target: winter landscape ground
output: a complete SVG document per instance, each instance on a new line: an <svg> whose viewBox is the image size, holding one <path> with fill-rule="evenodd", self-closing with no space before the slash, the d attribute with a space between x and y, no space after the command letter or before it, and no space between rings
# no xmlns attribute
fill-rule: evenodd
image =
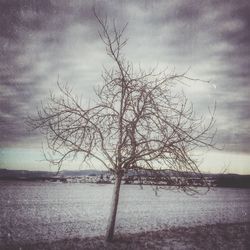
<svg viewBox="0 0 250 250"><path fill-rule="evenodd" d="M205 239L204 248L209 249L214 243L217 249L221 249L238 244L239 248L229 248L232 249L247 249L250 217L250 189L214 188L205 195L189 196L183 193L166 190L161 190L156 197L150 186L146 186L142 189L134 185L122 185L116 228L116 242L110 246L104 245L103 236L105 232L113 185L78 183L57 183L0 181L0 197L1 201L0 214L0 248L13 249L17 248L30 249L62 249L62 245L66 249L99 249L104 248L133 249L192 249L199 248Z"/></svg>

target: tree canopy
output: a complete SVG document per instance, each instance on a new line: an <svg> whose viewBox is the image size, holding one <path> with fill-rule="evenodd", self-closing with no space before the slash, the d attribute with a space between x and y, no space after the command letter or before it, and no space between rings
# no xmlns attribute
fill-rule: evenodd
<svg viewBox="0 0 250 250"><path fill-rule="evenodd" d="M144 70L140 67L135 67L133 63L126 59L123 49L127 42L124 33L126 26L119 30L114 23L110 25L106 19L102 20L96 15L101 28L99 34L106 48L107 55L112 59L114 66L109 69L104 68L103 77L103 83L96 91L96 102L90 106L82 106L80 100L69 87L58 84L60 95L51 94L45 104L38 112L36 116L29 119L32 128L39 128L46 137L48 147L52 152L52 157L47 159L52 163L60 167L66 158L80 156L83 163L94 160L114 173L118 180L115 189L115 199L112 214L116 214L120 185L122 176L130 170L139 172L143 171L165 180L170 177L162 170L173 170L181 176L185 177L184 173L189 172L202 178L196 161L192 156L192 152L196 149L213 147L214 129L214 111L210 113L210 118L207 123L201 116L196 116L192 104L188 99L183 91L177 91L176 86L193 80L184 73L179 74L165 70L158 72L156 67L151 70ZM186 189L187 183L183 181L174 184ZM113 236L115 218L113 218L113 227L108 237L110 240Z"/></svg>

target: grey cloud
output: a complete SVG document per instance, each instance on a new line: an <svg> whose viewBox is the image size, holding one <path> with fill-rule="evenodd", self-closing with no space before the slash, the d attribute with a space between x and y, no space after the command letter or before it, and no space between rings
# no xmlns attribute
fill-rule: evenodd
<svg viewBox="0 0 250 250"><path fill-rule="evenodd" d="M249 120L249 77L250 11L248 1L199 1L189 0L167 1L119 1L107 0L94 2L97 12L101 15L116 19L119 25L128 22L127 34L129 41L125 51L129 59L144 66L154 66L157 62L163 66L176 66L176 71L181 72L191 67L190 74L194 73L194 77L212 81L217 89L210 88L206 93L197 91L191 96L201 112L206 111L209 100L208 95L217 100L217 118L219 128L222 132L218 139L231 145L230 150L248 150L247 133L249 129L246 125ZM44 97L50 88L54 88L58 75L63 82L68 81L86 97L90 96L92 87L100 80L101 66L106 63L104 47L100 42L97 31L98 25L92 12L93 4L89 1L22 1L6 1L1 2L0 8L4 10L4 14L0 19L0 43L1 47L0 80L0 127L2 135L9 134L8 138L2 136L0 140L2 145L22 140L27 136L23 124L23 119ZM237 128L237 135L232 136L230 132L233 128Z"/></svg>
<svg viewBox="0 0 250 250"><path fill-rule="evenodd" d="M1 1L0 6L1 11L0 24L0 39L1 47L0 54L1 58L0 69L0 115L1 119L0 124L1 135L0 140L2 146L9 143L18 141L22 136L26 134L24 129L23 118L26 114L29 105L33 97L36 93L37 89L33 88L33 85L26 81L20 80L20 76L26 72L31 66L16 62L16 60L23 52L23 36L28 35L36 29L41 29L43 24L41 17L45 14L50 11L50 6L48 1L23 1ZM27 19L28 12L32 15L33 19Z"/></svg>
<svg viewBox="0 0 250 250"><path fill-rule="evenodd" d="M250 137L248 133L233 131L230 133L229 134L228 130L225 130L219 129L217 135L216 134L217 147L220 149L224 151L228 151L240 153L249 153L249 143Z"/></svg>
<svg viewBox="0 0 250 250"><path fill-rule="evenodd" d="M94 24L94 17L91 10L92 5L86 3L79 9L67 1L62 5L62 1L45 1L40 1L1 1L0 8L3 12L0 19L0 39L1 49L0 53L1 57L0 69L1 73L0 80L0 115L1 119L0 126L1 134L0 141L2 146L14 143L27 137L27 132L24 126L24 120L31 108L34 108L43 98L48 91L56 82L58 73L65 76L71 71L71 75L80 73L75 71L75 63L70 64L71 51L80 52L75 50L74 46L80 43L89 42L97 39L98 34L93 35L90 31ZM69 32L78 24L89 28L88 35L81 31L85 29L76 29L74 33ZM78 41L82 34L83 39Z"/></svg>

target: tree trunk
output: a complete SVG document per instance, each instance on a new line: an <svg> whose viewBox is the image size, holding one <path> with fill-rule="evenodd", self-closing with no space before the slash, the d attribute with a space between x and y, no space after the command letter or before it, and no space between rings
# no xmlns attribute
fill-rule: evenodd
<svg viewBox="0 0 250 250"><path fill-rule="evenodd" d="M119 198L120 187L122 178L122 175L117 175L116 178L113 195L112 200L111 211L108 223L108 225L106 233L106 241L110 241L109 242L113 240L113 238L115 226L116 217L118 204Z"/></svg>

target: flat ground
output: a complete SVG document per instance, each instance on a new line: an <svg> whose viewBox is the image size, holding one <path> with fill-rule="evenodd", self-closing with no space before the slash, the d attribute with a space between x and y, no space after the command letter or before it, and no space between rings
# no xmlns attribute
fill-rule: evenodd
<svg viewBox="0 0 250 250"><path fill-rule="evenodd" d="M98 237L82 238L66 239L49 243L38 243L36 244L19 246L15 245L8 245L5 249L21 249L25 250L34 249L43 249L62 250L66 249L70 250L77 249L105 249L116 250L131 249L129 250L138 249L186 249L225 249L229 250L234 249L240 250L241 249L250 249L250 223L219 224L191 227L180 227L157 231L132 234L118 234L117 233L113 243L105 243L103 236Z"/></svg>

